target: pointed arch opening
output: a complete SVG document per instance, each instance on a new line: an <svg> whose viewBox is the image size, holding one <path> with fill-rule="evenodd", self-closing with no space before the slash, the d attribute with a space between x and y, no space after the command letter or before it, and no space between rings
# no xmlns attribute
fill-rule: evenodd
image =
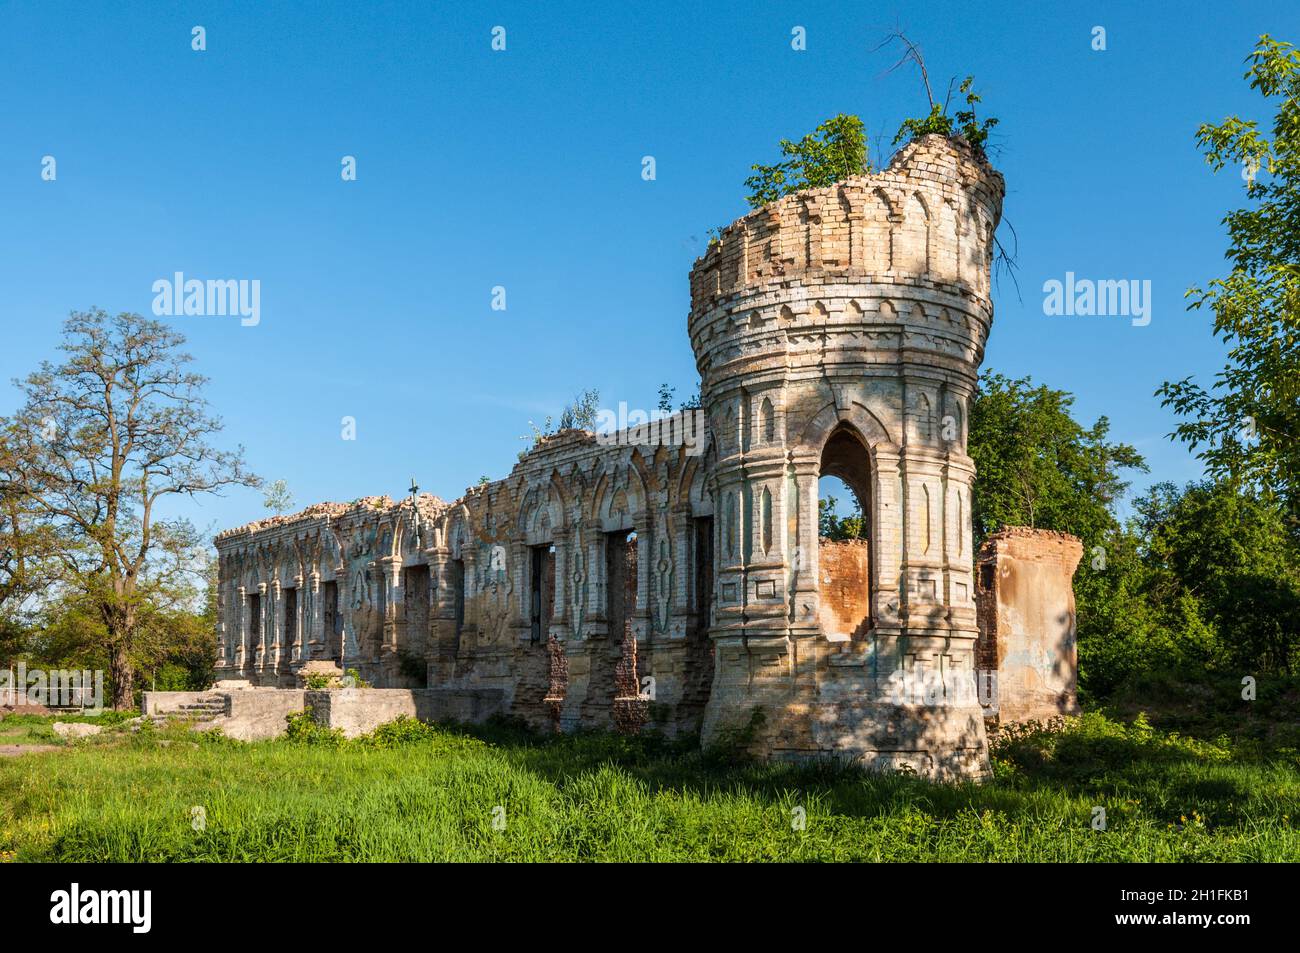
<svg viewBox="0 0 1300 953"><path fill-rule="evenodd" d="M871 628L871 605L870 560L874 530L870 455L860 435L852 427L840 426L832 433L823 448L818 483L819 551L819 620L824 634L832 641L846 641L863 636Z"/></svg>

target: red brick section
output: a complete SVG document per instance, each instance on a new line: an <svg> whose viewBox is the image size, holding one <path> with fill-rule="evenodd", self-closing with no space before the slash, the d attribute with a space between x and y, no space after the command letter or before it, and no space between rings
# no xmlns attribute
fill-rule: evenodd
<svg viewBox="0 0 1300 953"><path fill-rule="evenodd" d="M819 540L819 579L821 627L826 634L845 634L859 638L870 626L870 546L868 541L861 539L837 541L824 538Z"/></svg>
<svg viewBox="0 0 1300 953"><path fill-rule="evenodd" d="M979 634L974 655L978 671L997 671L998 715L1001 722L1036 720L1077 712L1077 653L1075 641L1075 607L1072 578L1084 551L1080 540L1072 535L1054 531L1005 526L988 537L979 551L976 573L976 603Z"/></svg>
<svg viewBox="0 0 1300 953"><path fill-rule="evenodd" d="M548 676L548 694L543 700L549 711L552 729L557 733L561 731L561 710L567 691L569 676L569 663L563 646L552 633L547 643L549 661Z"/></svg>
<svg viewBox="0 0 1300 953"><path fill-rule="evenodd" d="M626 734L637 734L648 718L648 701L642 698L640 684L637 672L637 642L629 619L625 623L621 657L615 668L615 693L613 715L616 730Z"/></svg>

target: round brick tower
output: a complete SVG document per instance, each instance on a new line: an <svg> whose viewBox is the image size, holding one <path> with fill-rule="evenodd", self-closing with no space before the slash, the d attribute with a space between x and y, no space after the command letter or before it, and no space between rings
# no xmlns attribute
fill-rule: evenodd
<svg viewBox="0 0 1300 953"><path fill-rule="evenodd" d="M854 757L875 768L907 767L930 776L978 775L987 770L987 749L974 672L975 617L971 511L972 462L966 452L968 414L992 317L990 265L1004 191L1003 178L963 141L930 135L908 144L885 171L785 197L731 224L692 269L689 327L717 458L711 477L715 506L714 684L705 719L705 741L718 740L729 729L752 728L756 746L778 757L826 754ZM864 542L819 541L818 479L835 475L854 491L864 516Z"/></svg>

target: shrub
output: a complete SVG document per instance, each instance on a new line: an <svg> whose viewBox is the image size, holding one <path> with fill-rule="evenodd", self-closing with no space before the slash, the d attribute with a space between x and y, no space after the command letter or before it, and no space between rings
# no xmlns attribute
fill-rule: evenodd
<svg viewBox="0 0 1300 953"><path fill-rule="evenodd" d="M396 720L378 726L369 734L356 740L362 745L381 749L389 749L434 740L440 735L437 729L407 715L400 715Z"/></svg>
<svg viewBox="0 0 1300 953"><path fill-rule="evenodd" d="M928 134L937 134L951 137L955 135L962 135L976 152L983 155L989 132L998 122L997 118L988 117L981 122L977 120L975 106L981 101L981 97L973 91L973 76L967 76L958 89L965 95L966 109L957 111L955 116L947 116L946 105L932 103L930 114L922 118L909 118L904 121L893 141L894 145L906 138L916 138Z"/></svg>
<svg viewBox="0 0 1300 953"><path fill-rule="evenodd" d="M746 180L745 185L749 192L746 199L751 208L756 209L802 189L823 187L869 171L864 125L857 115L838 114L817 126L816 130L797 141L782 139L779 144L786 161L770 165L755 164L751 167L756 174Z"/></svg>
<svg viewBox="0 0 1300 953"><path fill-rule="evenodd" d="M312 708L308 705L303 711L286 714L287 729L284 737L289 743L336 748L343 744L344 737L341 729L325 727L316 723L312 717Z"/></svg>

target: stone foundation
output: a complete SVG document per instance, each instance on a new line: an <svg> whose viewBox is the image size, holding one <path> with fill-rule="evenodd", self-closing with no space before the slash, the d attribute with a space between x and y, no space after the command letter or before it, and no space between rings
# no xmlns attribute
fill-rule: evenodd
<svg viewBox="0 0 1300 953"><path fill-rule="evenodd" d="M203 692L144 692L142 698L142 713L146 716L170 716L185 719L190 708L208 698L220 698L224 709L197 726L204 728L218 728L229 737L244 741L264 740L282 735L286 729L286 716L304 710L304 691L267 688L232 689Z"/></svg>
<svg viewBox="0 0 1300 953"><path fill-rule="evenodd" d="M498 692L432 689L343 689L334 691L309 691L305 693L305 701L314 722L325 727L342 730L345 737L352 738L372 731L379 726L404 716L426 722L448 722L477 723L504 713L504 697Z"/></svg>
<svg viewBox="0 0 1300 953"><path fill-rule="evenodd" d="M287 730L287 716L309 710L316 724L341 730L350 738L371 732L378 726L405 716L427 722L479 723L506 712L505 700L501 692L488 690L402 689L348 689L313 691L262 688L227 691L187 692L144 692L141 711L145 717L193 720L197 729L220 729L226 736L246 742L281 737ZM194 714L206 704L214 709L197 719ZM211 705L215 698L221 705Z"/></svg>

